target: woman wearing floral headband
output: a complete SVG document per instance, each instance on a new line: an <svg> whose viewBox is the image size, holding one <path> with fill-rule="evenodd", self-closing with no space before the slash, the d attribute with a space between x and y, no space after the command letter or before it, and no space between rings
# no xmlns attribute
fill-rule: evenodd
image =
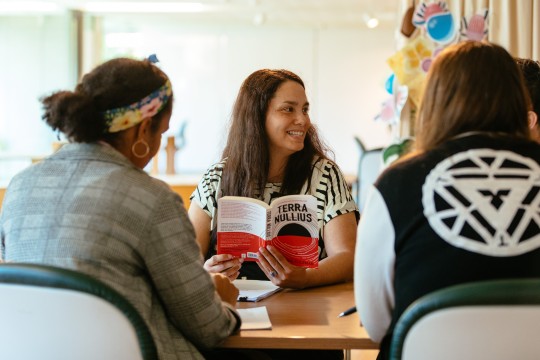
<svg viewBox="0 0 540 360"><path fill-rule="evenodd" d="M193 227L189 221L181 199L164 183L149 176L142 170L159 149L162 134L168 129L172 110L172 88L168 77L157 67L148 61L116 59L107 62L85 75L74 91L60 91L43 99L45 122L54 129L64 133L70 142L53 155L15 176L6 192L0 220L1 256L7 261L45 264L74 269L96 277L113 287L127 298L140 312L153 334L160 359L203 359L200 349L213 347L237 329L241 324L235 308L238 291L224 275L211 275L203 269Z"/></svg>

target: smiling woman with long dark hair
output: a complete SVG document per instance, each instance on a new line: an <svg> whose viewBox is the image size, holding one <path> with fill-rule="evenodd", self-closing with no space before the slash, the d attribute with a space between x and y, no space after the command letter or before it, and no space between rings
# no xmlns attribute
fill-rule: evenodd
<svg viewBox="0 0 540 360"><path fill-rule="evenodd" d="M336 164L327 157L328 150L319 138L317 131L309 116L309 106L303 82L296 74L286 70L261 69L251 74L242 84L233 109L230 129L220 162L211 166L192 195L189 215L195 227L199 244L206 261L205 268L211 272L221 272L233 279L239 276L245 276L250 279L269 279L280 287L301 288L334 283L352 279L354 249L358 211L342 173ZM318 213L320 260L318 269L307 269L291 265L273 246L260 250L258 262L244 262L240 259L223 254L217 255L215 232L218 197L229 195L257 198L269 203L275 198L290 194L311 194L317 198Z"/></svg>

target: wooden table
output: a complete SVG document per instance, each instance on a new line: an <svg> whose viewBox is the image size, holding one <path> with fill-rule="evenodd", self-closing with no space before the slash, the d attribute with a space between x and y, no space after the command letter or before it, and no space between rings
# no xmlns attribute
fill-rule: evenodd
<svg viewBox="0 0 540 360"><path fill-rule="evenodd" d="M378 349L378 345L369 338L365 329L359 325L358 312L338 319L338 314L354 305L353 282L346 283L303 290L284 290L261 301L253 303L239 302L237 308L245 308L266 306L272 325L272 330L254 330L242 331L228 338L221 346L227 348L271 348L294 349L344 349L346 359L350 359L350 349Z"/></svg>

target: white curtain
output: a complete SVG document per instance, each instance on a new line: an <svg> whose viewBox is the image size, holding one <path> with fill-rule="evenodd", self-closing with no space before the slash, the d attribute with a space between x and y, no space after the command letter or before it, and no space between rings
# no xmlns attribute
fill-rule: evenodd
<svg viewBox="0 0 540 360"><path fill-rule="evenodd" d="M540 0L492 0L488 1L490 11L489 40L506 48L513 56L540 60Z"/></svg>

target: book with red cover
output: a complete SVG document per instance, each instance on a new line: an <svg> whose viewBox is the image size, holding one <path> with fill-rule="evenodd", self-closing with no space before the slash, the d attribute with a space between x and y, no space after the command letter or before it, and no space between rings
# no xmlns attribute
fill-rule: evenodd
<svg viewBox="0 0 540 360"><path fill-rule="evenodd" d="M238 257L244 258L244 261L257 261L257 254L260 247L264 247L270 244L279 250L291 264L308 268L318 268L318 248L319 232L317 218L317 202L315 197L311 195L288 195L273 200L269 205L260 200L246 197L228 196L223 197L218 200L217 247L217 254L231 254Z"/></svg>

